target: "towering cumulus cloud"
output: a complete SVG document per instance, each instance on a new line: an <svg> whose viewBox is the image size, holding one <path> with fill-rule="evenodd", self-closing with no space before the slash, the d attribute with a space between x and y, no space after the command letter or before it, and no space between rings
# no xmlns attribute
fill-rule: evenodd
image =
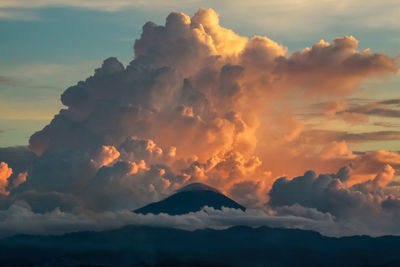
<svg viewBox="0 0 400 267"><path fill-rule="evenodd" d="M295 107L329 100L335 103L349 96L359 88L362 81L368 77L388 75L397 72L398 67L394 60L385 55L357 50L358 41L352 36L334 39L332 44L322 40L311 47L289 54L287 48L266 37L258 36L249 39L221 26L216 11L209 9L201 9L191 18L182 13L170 13L163 27L148 21L134 45L134 59L126 67L115 58L107 58L92 76L66 89L60 99L65 106L46 127L30 136L29 148L38 156L22 172L27 171L26 181L18 180L8 196L1 200L5 210L30 214L37 219L68 214L75 220L80 217L75 214L95 214L134 209L167 196L182 186L192 182L203 182L216 187L246 206L259 209L268 219L276 213L292 213L289 217L311 214L326 221L337 220L356 214L358 220L370 206L379 212L399 213L395 196L387 196L384 189L393 179L400 166L400 156L398 152L380 151L354 153L351 146L361 140L351 140L346 133L325 131L302 121L296 114ZM330 173L335 172L344 166L336 175L322 175L317 178L314 172L307 172L305 176L291 180L285 178L275 179L282 175L294 176L308 169ZM321 105L319 113L332 117L350 107L333 105L331 109ZM4 195L9 172L6 165L2 165L0 191ZM247 220L258 216L252 214ZM355 205L346 206L349 201Z"/></svg>

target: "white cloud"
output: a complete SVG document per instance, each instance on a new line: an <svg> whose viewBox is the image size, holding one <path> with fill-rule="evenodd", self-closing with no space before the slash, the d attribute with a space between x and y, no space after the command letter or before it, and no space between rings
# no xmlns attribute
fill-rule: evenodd
<svg viewBox="0 0 400 267"><path fill-rule="evenodd" d="M303 207L303 212L297 212L299 215L271 215L264 211L260 210L249 210L245 212L235 209L224 208L220 211L209 207L205 207L198 212L172 216L173 215L161 214L157 215L151 214L146 215L133 213L132 211L126 210L103 212L93 212L85 210L81 210L73 212L64 212L57 208L51 211L44 213L36 213L31 210L29 205L23 202L18 202L9 207L9 209L0 211L0 237L8 236L16 233L33 234L61 234L71 232L88 230L95 231L99 231L122 227L128 225L143 225L159 227L171 227L180 229L191 230L210 228L213 229L222 229L237 225L244 225L252 227L258 227L262 226L307 229L322 231L323 234L333 236L341 236L356 233L366 233L365 229L361 229L347 225L336 224L333 217L328 214L321 214L314 210L307 210ZM297 206L292 209L302 209Z"/></svg>

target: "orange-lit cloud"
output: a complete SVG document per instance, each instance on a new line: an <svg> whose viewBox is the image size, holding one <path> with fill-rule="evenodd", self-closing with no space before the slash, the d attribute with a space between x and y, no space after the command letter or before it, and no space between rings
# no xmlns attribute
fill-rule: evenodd
<svg viewBox="0 0 400 267"><path fill-rule="evenodd" d="M220 26L218 14L212 9L200 9L192 18L182 13L172 13L167 17L165 27L149 22L144 25L142 35L135 43L135 59L126 68L114 58L107 59L92 77L69 88L62 94L62 102L69 108L60 112L49 126L31 137L30 148L39 155L53 151L59 153L72 149L94 150L100 146L104 150L91 160L99 166L110 165L123 153L121 160L136 161L145 160L147 165L159 163L167 164L173 172L184 175L183 182L200 181L217 186L227 193L237 183L252 181L262 185L266 191L272 185L274 177L284 174L293 176L310 168L325 172L331 172L358 159L360 155L354 155L343 139L337 137L324 137L323 132L313 132L294 114L291 100L308 102L308 98L344 97L355 91L362 80L371 76L386 75L397 71L397 64L386 55L357 50L358 41L352 36L337 38L331 43L322 40L311 47L288 55L287 48L265 37L259 36L248 39ZM319 112L333 116L349 108L345 102L333 102ZM366 115L347 111L342 115L344 120L354 124L367 121ZM377 166L368 173L373 177L382 166ZM170 183L171 189L179 186ZM315 142L315 138L325 141Z"/></svg>
<svg viewBox="0 0 400 267"><path fill-rule="evenodd" d="M113 146L102 146L100 150L98 151L96 156L92 159L91 158L91 162L97 166L98 168L103 166L107 166L113 163L120 155L119 151Z"/></svg>
<svg viewBox="0 0 400 267"><path fill-rule="evenodd" d="M10 190L17 187L21 184L25 182L26 180L27 173L26 172L22 173L19 173L14 179L10 179L13 173L12 167L11 169L6 162L0 162L0 195L4 195L6 196L10 194Z"/></svg>
<svg viewBox="0 0 400 267"><path fill-rule="evenodd" d="M9 193L7 190L8 184L8 180L12 174L12 169L8 167L8 164L4 162L1 162L0 165L0 194L4 195L8 195Z"/></svg>
<svg viewBox="0 0 400 267"><path fill-rule="evenodd" d="M135 43L135 59L126 67L115 58L107 58L101 67L95 70L94 75L66 89L60 99L65 106L45 128L31 136L29 147L38 157L29 170L25 181L10 197L31 203L35 199L53 199L48 208L78 206L95 210L131 209L165 197L187 183L202 182L209 184L251 207L264 208L270 197L269 190L281 182L283 190L290 189L293 183L288 179L275 180L281 176L294 177L310 169L320 173L338 173L316 181L329 180L329 188L335 193L344 191L351 199L355 194L350 187L361 183L364 187L383 189L400 169L399 152L388 151L354 152L356 145L367 140L395 139L397 133L379 132L357 133L325 130L301 120L295 111L296 105L326 102L315 112L325 120L339 115L347 122L355 124L368 122L368 111L355 110L345 99L359 89L361 82L370 77L391 75L399 70L395 61L386 55L357 50L358 42L352 35L334 39L332 44L322 40L311 47L289 54L287 48L266 37L258 36L249 39L219 25L219 15L212 9L200 9L192 18L182 13L170 13L163 27L150 22L144 24L142 35ZM310 172L299 180L316 179L316 173Z"/></svg>

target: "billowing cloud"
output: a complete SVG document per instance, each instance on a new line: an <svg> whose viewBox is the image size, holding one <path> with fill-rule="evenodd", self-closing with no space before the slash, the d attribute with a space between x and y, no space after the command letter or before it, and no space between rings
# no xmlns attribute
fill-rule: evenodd
<svg viewBox="0 0 400 267"><path fill-rule="evenodd" d="M22 173L19 173L14 179L10 179L13 173L12 167L11 169L6 162L0 162L0 195L6 196L10 194L10 190L17 187L21 184L25 182L26 180L27 173L26 172Z"/></svg>
<svg viewBox="0 0 400 267"><path fill-rule="evenodd" d="M334 216L345 217L349 210L355 211L360 203L369 207L381 207L369 200L370 196L383 199L384 188L400 168L399 153L389 151L353 152L350 140L353 133L331 132L313 128L299 119L294 111L296 104L310 99L345 98L353 93L365 78L394 74L398 68L394 60L385 55L357 50L358 41L352 36L334 39L332 43L321 41L309 48L289 54L286 47L266 37L258 36L249 39L219 25L219 15L212 9L200 9L192 18L182 13L170 13L164 26L149 22L144 25L142 35L134 44L135 57L126 67L115 58L107 58L92 76L66 89L60 98L64 106L49 124L31 136L28 148L36 154L27 163L25 168L20 167L9 189L11 193L0 202L6 220L10 209L25 212L41 221L48 216L58 216L75 221L91 212L98 214L123 210L132 210L150 202L162 199L188 183L203 182L215 187L251 208L256 208L265 213L295 212L299 216L331 222ZM291 180L275 178L284 174L293 176L308 169L329 173L346 165L336 175L324 175L317 179L315 173L309 172L304 177ZM346 104L325 108L325 113L333 115L346 109ZM322 196L314 184L326 189L330 192ZM363 184L364 191L353 189L352 184ZM346 199L354 200L355 206L346 207ZM272 209L267 211L265 205L268 200ZM315 191L315 200L307 194Z"/></svg>
<svg viewBox="0 0 400 267"><path fill-rule="evenodd" d="M19 173L16 178L12 180L11 187L11 189L15 188L22 184L22 183L26 182L27 172L22 172L24 173Z"/></svg>
<svg viewBox="0 0 400 267"><path fill-rule="evenodd" d="M350 159L356 157L353 153L349 148L345 140L340 142L333 141L332 143L329 143L323 147L320 153L321 158L332 159L337 159L346 158Z"/></svg>
<svg viewBox="0 0 400 267"><path fill-rule="evenodd" d="M111 164L117 159L119 158L120 154L118 150L113 146L102 146L96 154L94 158L91 159L91 162L98 167L107 166Z"/></svg>
<svg viewBox="0 0 400 267"><path fill-rule="evenodd" d="M352 185L347 183L348 178L343 179L344 168L336 174L322 174L317 177L314 171L308 171L304 175L288 180L285 176L276 180L269 194L270 196L269 205L280 214L296 214L296 210L300 207L303 209L314 209L325 214L331 214L334 218L335 223L347 222L354 225L358 225L363 231L381 233L394 232L398 232L397 222L400 220L398 210L389 207L396 202L396 197L392 195L385 195L384 189L394 178L394 169L389 165L385 165L377 174L373 179ZM295 212L292 212L293 207L296 207ZM346 171L346 178L349 173Z"/></svg>
<svg viewBox="0 0 400 267"><path fill-rule="evenodd" d="M8 180L10 177L12 173L12 169L8 167L8 164L4 162L1 162L0 165L0 194L4 195L8 195L9 193L7 190L8 184Z"/></svg>
<svg viewBox="0 0 400 267"><path fill-rule="evenodd" d="M367 50L360 52L357 51L358 41L352 36L346 36L346 37L334 39L332 44L323 40L309 48L294 53L286 60L282 60L280 68L285 74L290 75L294 82L312 89L320 91L328 90L335 94L346 93L350 90L355 89L360 80L370 75L383 74L390 72L396 72L397 68L394 64L392 60L381 54L372 54ZM321 78L325 80L325 84L320 83ZM323 78L319 75L327 76Z"/></svg>

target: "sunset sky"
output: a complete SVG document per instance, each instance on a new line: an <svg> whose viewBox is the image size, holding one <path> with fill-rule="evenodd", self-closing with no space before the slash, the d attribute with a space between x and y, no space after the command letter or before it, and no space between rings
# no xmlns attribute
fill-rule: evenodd
<svg viewBox="0 0 400 267"><path fill-rule="evenodd" d="M331 235L400 233L400 194L399 190L400 158L400 25L398 1L313 1L309 0L257 1L150 1L0 0L0 207L6 219L16 206L39 221L50 218L57 220L58 212L77 221L84 218L82 225L104 215L118 217L121 213L161 199L190 182L202 182L215 187L252 210L250 217L268 221L275 215L285 226L298 227L303 221L288 223L285 216L310 219L304 226ZM11 220L0 224L0 230L9 229ZM235 221L239 215L221 214ZM134 217L127 221L146 219ZM375 218L382 222L376 227Z"/></svg>

